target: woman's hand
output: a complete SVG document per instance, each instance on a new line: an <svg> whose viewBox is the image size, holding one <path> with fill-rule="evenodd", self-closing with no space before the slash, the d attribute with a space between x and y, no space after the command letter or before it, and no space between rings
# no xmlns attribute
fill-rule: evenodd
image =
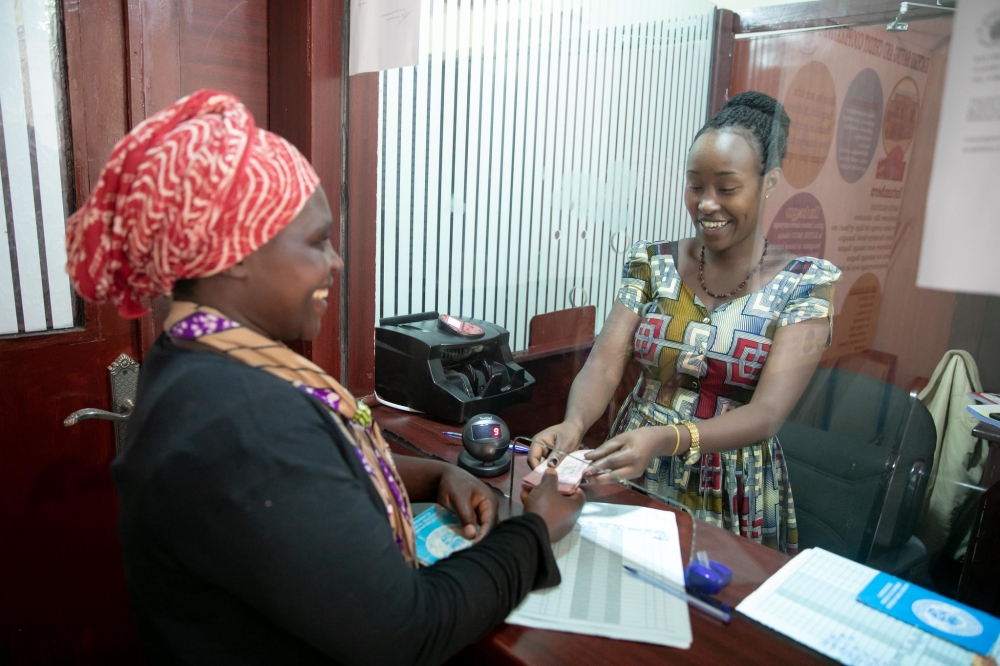
<svg viewBox="0 0 1000 666"><path fill-rule="evenodd" d="M597 467L612 472L619 478L633 479L641 475L654 457L669 454L677 449L687 449L684 445L677 447L673 428L656 426L627 431L609 440L593 451L586 453L585 458L596 465L585 472L588 482L600 483L617 482L616 478L607 473L602 473Z"/></svg>
<svg viewBox="0 0 1000 666"><path fill-rule="evenodd" d="M556 450L569 453L578 449L584 433L582 428L565 420L540 432L533 437L534 441L540 443L532 443L528 455L528 463L531 469L535 468L548 456L550 451L542 443Z"/></svg>
<svg viewBox="0 0 1000 666"><path fill-rule="evenodd" d="M579 489L572 495L567 496L560 493L558 489L558 475L554 469L548 469L539 484L530 490L522 490L521 497L525 513L535 513L544 520L548 529L550 543L555 543L567 535L573 528L581 512L585 502L583 491Z"/></svg>
<svg viewBox="0 0 1000 666"><path fill-rule="evenodd" d="M488 534L497 521L498 513L498 503L494 492L485 484L460 468L448 465L441 475L438 487L437 502L457 514L463 525L463 537L478 542Z"/></svg>

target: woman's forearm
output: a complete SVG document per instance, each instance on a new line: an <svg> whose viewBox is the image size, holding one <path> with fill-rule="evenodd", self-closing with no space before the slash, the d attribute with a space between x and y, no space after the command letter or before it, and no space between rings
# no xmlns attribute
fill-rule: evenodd
<svg viewBox="0 0 1000 666"><path fill-rule="evenodd" d="M564 421L572 424L580 429L581 434L586 432L606 410L624 374L624 363L617 364L609 363L605 360L595 359L592 354L574 381L569 393Z"/></svg>
<svg viewBox="0 0 1000 666"><path fill-rule="evenodd" d="M394 456L395 466L406 488L407 494L412 502L428 502L435 501L443 472L448 469L448 464L441 461L429 460L404 455Z"/></svg>
<svg viewBox="0 0 1000 666"><path fill-rule="evenodd" d="M604 413L622 379L626 365L631 357L633 335L640 322L640 317L624 306L620 301L616 300L583 368L574 380L569 393L564 421L580 428L581 436Z"/></svg>
<svg viewBox="0 0 1000 666"><path fill-rule="evenodd" d="M757 443L775 435L780 425L772 416L772 412L762 405L755 405L751 403L737 408L713 418L697 422L696 426L699 433L701 451L705 453L726 451ZM686 428L681 428L682 436L682 450L686 451L689 445L689 436Z"/></svg>
<svg viewBox="0 0 1000 666"><path fill-rule="evenodd" d="M747 405L733 410L723 415L695 423L699 434L700 452L705 453L713 453L736 449L768 439L774 435L778 428L769 417L766 409ZM644 427L643 432L655 438L655 448L649 452L654 456L687 455L691 442L690 431L685 427L679 425L676 430L670 425Z"/></svg>

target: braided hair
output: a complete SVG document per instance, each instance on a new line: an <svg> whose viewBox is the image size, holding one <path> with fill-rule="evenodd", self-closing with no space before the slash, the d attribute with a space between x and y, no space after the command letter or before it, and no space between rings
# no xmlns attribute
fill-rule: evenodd
<svg viewBox="0 0 1000 666"><path fill-rule="evenodd" d="M723 106L697 133L695 139L710 130L735 132L743 136L755 150L760 158L762 166L761 176L773 169L779 168L786 153L788 133L791 121L783 106L776 100L768 95L754 91L746 91L733 96Z"/></svg>

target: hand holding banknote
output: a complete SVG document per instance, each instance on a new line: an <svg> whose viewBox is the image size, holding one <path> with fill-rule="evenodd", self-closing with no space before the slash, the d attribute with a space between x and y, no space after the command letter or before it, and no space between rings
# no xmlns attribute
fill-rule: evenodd
<svg viewBox="0 0 1000 666"><path fill-rule="evenodd" d="M548 469L543 475L539 483L532 488L522 489L521 498L525 513L535 513L545 521L551 543L555 543L571 532L582 511L585 502L584 493L578 488L571 496L564 495L558 491L558 475L554 469Z"/></svg>
<svg viewBox="0 0 1000 666"><path fill-rule="evenodd" d="M558 477L558 490L565 495L572 495L578 488L582 481L585 471L590 464L582 457L589 449L581 449L568 454L557 451L553 451L550 456L535 467L523 480L523 485L530 488L536 486L542 479L548 469L554 468Z"/></svg>

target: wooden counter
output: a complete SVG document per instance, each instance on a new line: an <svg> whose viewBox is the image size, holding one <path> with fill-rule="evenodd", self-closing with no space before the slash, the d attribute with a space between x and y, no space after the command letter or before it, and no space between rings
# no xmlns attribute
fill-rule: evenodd
<svg viewBox="0 0 1000 666"><path fill-rule="evenodd" d="M690 612L694 643L689 651L647 644L509 625L503 625L455 658L454 664L679 664L763 664L834 663L821 655L735 613L731 624L725 625L695 610ZM748 541L701 521L695 525L688 514L676 511L684 561L688 561L693 527L695 531L695 549L708 551L711 558L731 568L735 579L718 597L734 607L787 561L788 557L771 549ZM395 453L435 458L455 464L462 443L441 433L462 428L377 405L372 411ZM632 490L615 485L585 487L587 500L643 506L674 511L659 502ZM519 497L521 479L529 471L525 454L515 456L513 499L500 498L501 517L521 514L522 508ZM510 473L497 478L484 480L505 496L510 488ZM533 435L519 430L516 423L507 421L513 435Z"/></svg>

